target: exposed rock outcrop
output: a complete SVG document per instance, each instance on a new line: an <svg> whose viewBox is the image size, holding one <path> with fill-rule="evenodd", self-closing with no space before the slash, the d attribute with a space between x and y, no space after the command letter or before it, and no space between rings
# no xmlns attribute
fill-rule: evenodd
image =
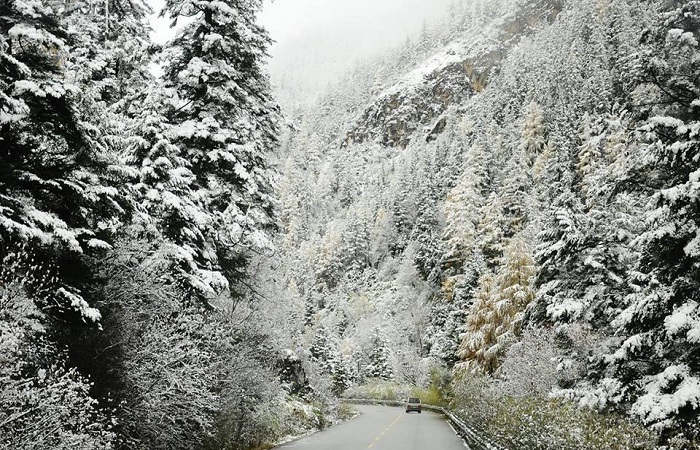
<svg viewBox="0 0 700 450"><path fill-rule="evenodd" d="M378 95L375 101L363 111L360 117L346 134L344 144L372 141L386 146L405 148L419 131L421 137L431 140L445 128L443 114L450 105L456 105L485 89L491 76L499 70L501 62L510 49L544 21L552 22L561 10L561 2L557 0L543 0L504 17L499 15L488 27L477 26L472 33L468 30L438 53L426 60L424 64L406 75L396 84Z"/></svg>

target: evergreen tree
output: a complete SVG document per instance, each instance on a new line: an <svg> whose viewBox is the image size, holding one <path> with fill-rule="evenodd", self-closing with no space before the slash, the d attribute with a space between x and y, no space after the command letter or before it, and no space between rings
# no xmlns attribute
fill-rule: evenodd
<svg viewBox="0 0 700 450"><path fill-rule="evenodd" d="M99 314L87 306L76 288L82 287L89 278L82 259L83 254L106 248L126 212L123 200L116 189L109 186L109 170L117 163L99 139L100 130L82 119L77 110L75 89L65 77L64 62L70 45L68 32L39 1L4 1L0 6L0 230L3 240L11 238L30 243L44 258L56 260L60 283L55 287L55 298L46 307L57 313L78 312L84 320L97 321Z"/></svg>
<svg viewBox="0 0 700 450"><path fill-rule="evenodd" d="M537 298L530 313L532 318L538 321L570 322L582 319L586 311L585 300L579 295L583 290L581 285L587 283L586 266L583 262L586 247L590 244L588 231L591 227L590 220L585 214L579 200L572 192L568 191L559 196L551 207L550 216L538 238L540 243L537 249L536 257L539 268L536 282L537 290Z"/></svg>
<svg viewBox="0 0 700 450"><path fill-rule="evenodd" d="M318 363L323 373L329 376L333 387L333 392L338 395L345 391L350 385L349 373L344 360L340 352L338 343L327 327L321 325L317 330L312 344L309 349L313 359Z"/></svg>
<svg viewBox="0 0 700 450"><path fill-rule="evenodd" d="M477 249L484 257L487 267L492 269L498 266L503 250L502 246L503 242L504 219L501 199L497 193L493 192L488 197L481 210L479 223L477 227Z"/></svg>
<svg viewBox="0 0 700 450"><path fill-rule="evenodd" d="M390 211L395 221L395 226L397 230L397 246L393 254L399 254L408 246L409 237L415 223L417 212L417 193L415 189L414 162L408 155L404 158L400 158L395 164L395 174L391 188L390 195Z"/></svg>
<svg viewBox="0 0 700 450"><path fill-rule="evenodd" d="M613 323L628 336L616 351L607 360L617 377L632 388L628 395L633 402L632 411L647 423L663 431L666 438L676 437L679 446L688 445L686 440L697 438L700 413L697 394L700 385L699 320L700 290L698 260L700 256L698 182L700 145L698 141L700 90L697 74L700 69L700 1L677 2L663 2L662 22L656 29L650 30L636 60L633 72L639 84L634 97L644 96L646 105L639 113L649 116L641 130L642 151L645 157L631 173L651 196L646 218L649 228L637 241L641 246L642 256L638 281L642 287L630 298L630 304Z"/></svg>
<svg viewBox="0 0 700 450"><path fill-rule="evenodd" d="M227 280L208 267L200 267L195 249L207 248L208 212L199 194L195 176L191 169L191 162L182 156L180 149L170 139L173 127L162 113L168 93L156 87L142 100L141 109L130 123L130 131L134 137L127 142L124 159L137 174L134 180L129 184L130 192L142 213L139 219L145 228L154 227L172 244L171 251L163 255L167 257L171 272L169 276L186 290L198 285L201 294L211 296L227 287Z"/></svg>
<svg viewBox="0 0 700 450"><path fill-rule="evenodd" d="M316 258L314 265L315 276L319 285L331 288L335 287L339 282L344 271L344 255L341 250L343 245L342 232L339 228L345 224L337 221L329 224L325 235L316 252Z"/></svg>
<svg viewBox="0 0 700 450"><path fill-rule="evenodd" d="M370 235L369 222L368 218L370 213L368 205L362 204L356 204L349 212L349 222L343 233L341 250L343 262L343 270L352 273L359 274L361 271L370 266Z"/></svg>
<svg viewBox="0 0 700 450"><path fill-rule="evenodd" d="M483 201L483 181L481 177L483 170L481 166L480 147L474 146L469 150L467 163L457 185L450 191L445 202L445 231L443 236L447 250L444 263L447 267L462 264L471 252L478 237L477 229Z"/></svg>
<svg viewBox="0 0 700 450"><path fill-rule="evenodd" d="M522 149L524 150L526 159L531 167L540 155L544 152L546 145L546 137L541 108L536 102L531 102L527 107L524 113L524 117L522 130L521 143Z"/></svg>
<svg viewBox="0 0 700 450"><path fill-rule="evenodd" d="M465 329L469 313L471 309L484 267L483 256L479 253L473 253L460 270L459 274L445 278L442 285L441 296L431 305L430 324L425 334L430 346L430 354L444 360L449 366L453 366L460 360L458 356L459 348L462 341L461 336Z"/></svg>
<svg viewBox="0 0 700 450"><path fill-rule="evenodd" d="M396 243L397 233L395 225L395 221L391 214L384 208L381 208L376 211L374 226L370 233L370 261L373 267L377 267L380 262L391 256L396 248Z"/></svg>
<svg viewBox="0 0 700 450"><path fill-rule="evenodd" d="M390 380L394 378L394 371L389 356L391 351L386 337L380 328L376 328L372 334L370 341L369 364L365 367L364 372L365 377L381 379L386 380Z"/></svg>
<svg viewBox="0 0 700 450"><path fill-rule="evenodd" d="M521 148L514 148L513 151L505 165L503 173L497 185L503 209L504 222L503 231L504 238L509 238L522 231L530 219L530 213L532 212L531 199L531 193L532 183L527 164L525 151Z"/></svg>
<svg viewBox="0 0 700 450"><path fill-rule="evenodd" d="M240 288L234 284L245 276L247 249L262 251L271 246L264 230L271 226L274 201L271 195L271 175L266 158L277 142L277 109L271 100L268 80L262 68L263 58L270 41L265 31L255 23L256 15L261 6L260 0L197 1L189 0L168 0L163 12L177 23L180 19L186 22L166 51L165 83L178 94L166 115L173 126L170 139L187 162L195 178L194 195L201 202L206 215L197 219L205 223L204 242L189 241L195 263L202 269L222 273L230 283L233 290ZM207 290L194 284L193 292L206 297Z"/></svg>

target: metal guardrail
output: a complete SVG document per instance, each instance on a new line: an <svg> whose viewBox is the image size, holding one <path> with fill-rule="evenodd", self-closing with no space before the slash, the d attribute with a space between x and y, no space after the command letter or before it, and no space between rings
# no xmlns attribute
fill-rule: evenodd
<svg viewBox="0 0 700 450"><path fill-rule="evenodd" d="M467 445L470 450L507 450L506 448L489 441L473 426L469 424L451 411L443 407L439 406L423 404L423 408L443 414L453 426L454 430L460 435ZM351 399L342 399L345 403L360 404L378 404L388 406L393 406L400 407L404 405L404 402L389 400Z"/></svg>
<svg viewBox="0 0 700 450"><path fill-rule="evenodd" d="M465 441L471 450L507 450L506 448L489 441L472 426L468 424L452 412L442 407L437 407L437 409L443 413L453 425L458 433Z"/></svg>

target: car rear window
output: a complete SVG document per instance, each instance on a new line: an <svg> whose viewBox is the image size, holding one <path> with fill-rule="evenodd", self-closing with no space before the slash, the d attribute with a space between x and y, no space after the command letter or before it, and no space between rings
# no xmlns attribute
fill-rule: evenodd
<svg viewBox="0 0 700 450"><path fill-rule="evenodd" d="M408 403L420 403L420 399L418 398L409 398L408 401Z"/></svg>

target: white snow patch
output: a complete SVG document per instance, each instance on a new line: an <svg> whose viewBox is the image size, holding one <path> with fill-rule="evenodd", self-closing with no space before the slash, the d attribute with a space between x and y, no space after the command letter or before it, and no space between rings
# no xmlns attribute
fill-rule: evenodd
<svg viewBox="0 0 700 450"><path fill-rule="evenodd" d="M565 299L560 302L547 306L547 313L552 319L557 320L567 317L571 318L579 316L583 310L584 306L582 302L572 299Z"/></svg>
<svg viewBox="0 0 700 450"><path fill-rule="evenodd" d="M90 307L88 303L80 296L70 292L63 288L58 288L57 294L65 299L70 301L70 305L83 316L82 317L92 322L98 322L101 318L100 312L95 308Z"/></svg>
<svg viewBox="0 0 700 450"><path fill-rule="evenodd" d="M66 229L58 228L53 230L53 234L66 244L71 251L78 253L83 253L82 248L76 238L75 233Z"/></svg>
<svg viewBox="0 0 700 450"><path fill-rule="evenodd" d="M59 49L63 49L64 45L63 41L52 35L44 31L24 23L14 25L9 31L8 34L12 39L24 39L33 41L40 44L43 44L49 47L54 47Z"/></svg>
<svg viewBox="0 0 700 450"><path fill-rule="evenodd" d="M244 180L246 180L250 178L250 174L249 173L244 166L240 163L236 163L234 170L237 176Z"/></svg>
<svg viewBox="0 0 700 450"><path fill-rule="evenodd" d="M664 325L668 334L674 336L686 330L689 330L687 334L688 340L692 343L700 343L700 318L697 302L691 300L674 309L673 313L666 317L664 321Z"/></svg>
<svg viewBox="0 0 700 450"><path fill-rule="evenodd" d="M693 47L698 47L698 42L692 32L687 32L684 30L675 28L669 30L667 34L667 41L675 41L683 45Z"/></svg>
<svg viewBox="0 0 700 450"><path fill-rule="evenodd" d="M646 424L652 424L654 428L660 428L664 426L664 421L672 417L683 407L689 405L696 409L700 406L700 379L690 375L690 368L684 364L670 366L658 375L647 378L645 389L646 393L633 404L631 412L641 418ZM669 386L677 383L676 388L669 392Z"/></svg>
<svg viewBox="0 0 700 450"><path fill-rule="evenodd" d="M88 241L87 244L89 248L97 249L108 250L112 249L112 246L108 243L104 241L99 239L93 238Z"/></svg>
<svg viewBox="0 0 700 450"><path fill-rule="evenodd" d="M14 83L14 90L15 94L22 94L26 92L29 92L38 97L46 97L46 92L40 88L38 84L32 81L28 80L21 80Z"/></svg>

